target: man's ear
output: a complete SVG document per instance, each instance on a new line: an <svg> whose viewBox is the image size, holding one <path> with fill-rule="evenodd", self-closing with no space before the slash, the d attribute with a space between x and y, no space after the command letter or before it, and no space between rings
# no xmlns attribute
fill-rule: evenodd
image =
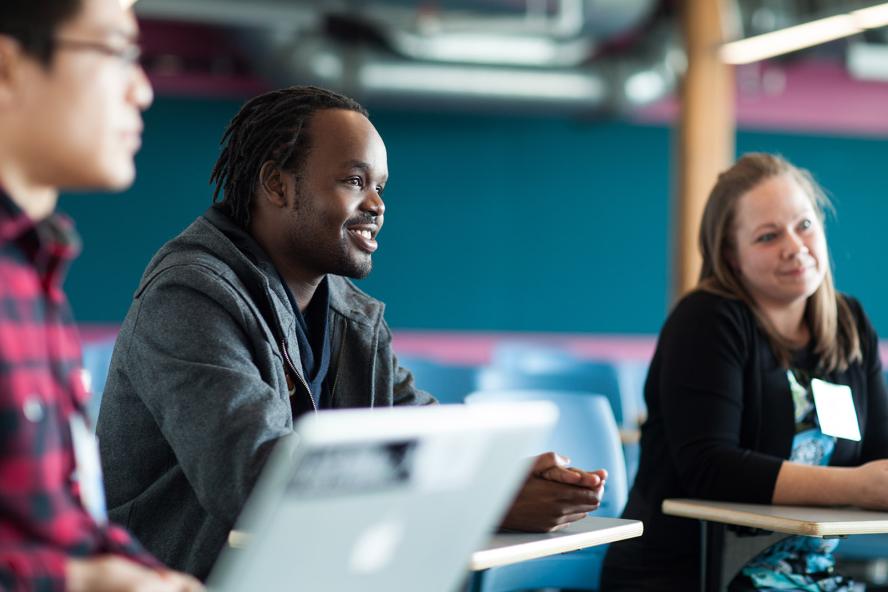
<svg viewBox="0 0 888 592"><path fill-rule="evenodd" d="M287 206L287 181L285 178L286 174L274 161L267 161L260 167L258 188L259 192L258 197L263 200L276 207L282 208Z"/></svg>
<svg viewBox="0 0 888 592"><path fill-rule="evenodd" d="M21 57L21 48L18 42L14 39L6 35L0 34L0 104L8 103L13 96L13 88L15 79L17 75L16 71L16 67Z"/></svg>

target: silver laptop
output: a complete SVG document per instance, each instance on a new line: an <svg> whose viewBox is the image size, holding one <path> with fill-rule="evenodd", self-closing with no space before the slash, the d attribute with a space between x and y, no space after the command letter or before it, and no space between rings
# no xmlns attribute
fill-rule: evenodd
<svg viewBox="0 0 888 592"><path fill-rule="evenodd" d="M326 411L300 419L293 435L279 442L237 525L232 547L225 550L209 578L209 588L214 591L383 592L407 591L454 592L465 579L470 556L491 536L530 467L530 455L539 448L557 418L557 409L545 402Z"/></svg>

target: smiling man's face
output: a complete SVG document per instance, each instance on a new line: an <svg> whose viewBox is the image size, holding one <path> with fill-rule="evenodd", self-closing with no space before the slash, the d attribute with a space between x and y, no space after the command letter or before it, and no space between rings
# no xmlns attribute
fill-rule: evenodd
<svg viewBox="0 0 888 592"><path fill-rule="evenodd" d="M313 115L306 130L310 138L310 148L297 175L296 188L283 215L287 216L286 256L317 277L328 273L359 279L367 276L372 268L372 255L377 249L377 236L383 224L385 207L381 195L388 179L387 158L385 146L378 132L366 117L359 112L340 109L325 109Z"/></svg>

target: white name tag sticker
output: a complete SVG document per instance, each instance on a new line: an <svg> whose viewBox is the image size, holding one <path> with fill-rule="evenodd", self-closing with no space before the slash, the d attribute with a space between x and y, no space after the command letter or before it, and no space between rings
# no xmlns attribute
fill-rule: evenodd
<svg viewBox="0 0 888 592"><path fill-rule="evenodd" d="M81 501L88 512L98 524L105 525L108 521L98 444L96 437L87 426L85 421L80 415L75 413L70 418L70 424L76 464L76 479L79 485Z"/></svg>
<svg viewBox="0 0 888 592"><path fill-rule="evenodd" d="M860 442L861 437L851 389L846 385L839 385L812 378L811 387L821 431L826 435Z"/></svg>

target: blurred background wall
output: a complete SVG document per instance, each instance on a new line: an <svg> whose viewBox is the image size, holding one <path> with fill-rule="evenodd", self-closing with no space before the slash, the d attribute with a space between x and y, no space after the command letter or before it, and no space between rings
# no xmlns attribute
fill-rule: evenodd
<svg viewBox="0 0 888 592"><path fill-rule="evenodd" d="M464 98L457 107L432 101L394 100L347 87L339 89L365 100L388 148L391 180L386 192L387 213L373 272L360 286L387 303L387 320L396 329L656 334L670 306L672 196L675 189L674 88L637 105L581 109L477 102ZM163 3L141 0L148 69L159 95L146 117L145 144L137 159L138 181L122 195L64 196L61 209L75 218L86 244L66 283L78 319L86 323L115 324L123 319L140 276L151 255L210 205L212 191L207 181L224 127L246 97L279 84L321 80L279 79L240 61L245 45L227 33L231 23L179 21L151 11ZM738 75L738 153L755 150L778 152L811 171L833 198L838 215L827 225L839 288L860 297L882 336L888 335L888 303L883 226L888 218L888 101L887 82L854 80L843 62L847 44L835 50L748 69ZM629 37L640 43L665 21L671 18L674 6L654 2ZM214 70L214 56L223 56L226 67ZM620 53L611 48L601 60ZM578 68L599 62L588 58Z"/></svg>

